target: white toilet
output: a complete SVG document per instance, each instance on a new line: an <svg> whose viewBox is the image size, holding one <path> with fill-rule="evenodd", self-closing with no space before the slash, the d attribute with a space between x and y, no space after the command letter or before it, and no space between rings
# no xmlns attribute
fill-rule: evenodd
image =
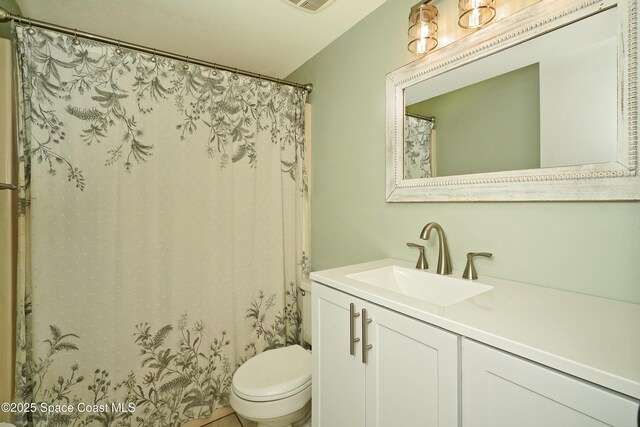
<svg viewBox="0 0 640 427"><path fill-rule="evenodd" d="M241 418L244 426L271 427L311 427L311 388L312 354L299 345L295 345L266 351L253 357L240 366L234 374L229 399L231 406ZM311 343L311 312L310 283L304 283L301 287L303 294L303 338L306 342Z"/></svg>

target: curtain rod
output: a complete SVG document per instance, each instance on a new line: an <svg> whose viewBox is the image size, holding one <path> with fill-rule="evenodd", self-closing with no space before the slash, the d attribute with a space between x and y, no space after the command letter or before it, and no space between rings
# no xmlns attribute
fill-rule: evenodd
<svg viewBox="0 0 640 427"><path fill-rule="evenodd" d="M195 64L256 78L299 88L311 93L313 89L312 83L302 84L259 74L202 60L190 58L186 56L151 48L141 45L125 42L111 38L77 30L42 21L32 19L10 13L5 9L0 7L0 23L6 23L13 21L26 25L33 26L55 31L69 35L76 36L113 45L124 48L140 51L151 54L184 61L190 64Z"/></svg>
<svg viewBox="0 0 640 427"><path fill-rule="evenodd" d="M413 113L407 112L406 111L405 115L408 116L433 122L434 124L436 120L437 119L433 116L425 116Z"/></svg>

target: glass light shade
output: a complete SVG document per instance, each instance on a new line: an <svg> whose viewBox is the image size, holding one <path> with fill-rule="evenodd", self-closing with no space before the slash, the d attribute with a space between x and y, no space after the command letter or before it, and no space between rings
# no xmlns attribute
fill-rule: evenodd
<svg viewBox="0 0 640 427"><path fill-rule="evenodd" d="M474 29L482 27L492 21L496 15L495 0L459 0L458 3L459 15L459 19L458 23L460 27L467 29Z"/></svg>
<svg viewBox="0 0 640 427"><path fill-rule="evenodd" d="M411 52L420 54L429 52L435 48L438 43L437 38L438 26L437 22L438 14L438 10L433 6L425 4L421 4L411 9L409 17L409 31L408 29L409 41L408 48Z"/></svg>

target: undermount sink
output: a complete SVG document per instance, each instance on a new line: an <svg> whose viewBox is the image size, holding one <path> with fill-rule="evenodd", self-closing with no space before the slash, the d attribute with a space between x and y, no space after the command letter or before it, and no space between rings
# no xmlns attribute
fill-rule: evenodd
<svg viewBox="0 0 640 427"><path fill-rule="evenodd" d="M382 288L441 306L449 306L473 297L493 289L492 286L448 276L435 274L425 271L398 266L394 265L376 269L364 271L347 275L348 278Z"/></svg>

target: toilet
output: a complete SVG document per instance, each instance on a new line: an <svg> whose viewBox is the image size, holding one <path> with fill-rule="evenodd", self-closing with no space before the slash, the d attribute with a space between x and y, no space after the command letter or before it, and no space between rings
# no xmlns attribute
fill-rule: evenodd
<svg viewBox="0 0 640 427"><path fill-rule="evenodd" d="M245 427L311 427L311 390L312 354L299 345L295 345L266 351L255 356L247 361L238 368L233 377L229 400L231 406L242 420ZM310 282L301 284L303 324L303 340L311 344L311 290Z"/></svg>

